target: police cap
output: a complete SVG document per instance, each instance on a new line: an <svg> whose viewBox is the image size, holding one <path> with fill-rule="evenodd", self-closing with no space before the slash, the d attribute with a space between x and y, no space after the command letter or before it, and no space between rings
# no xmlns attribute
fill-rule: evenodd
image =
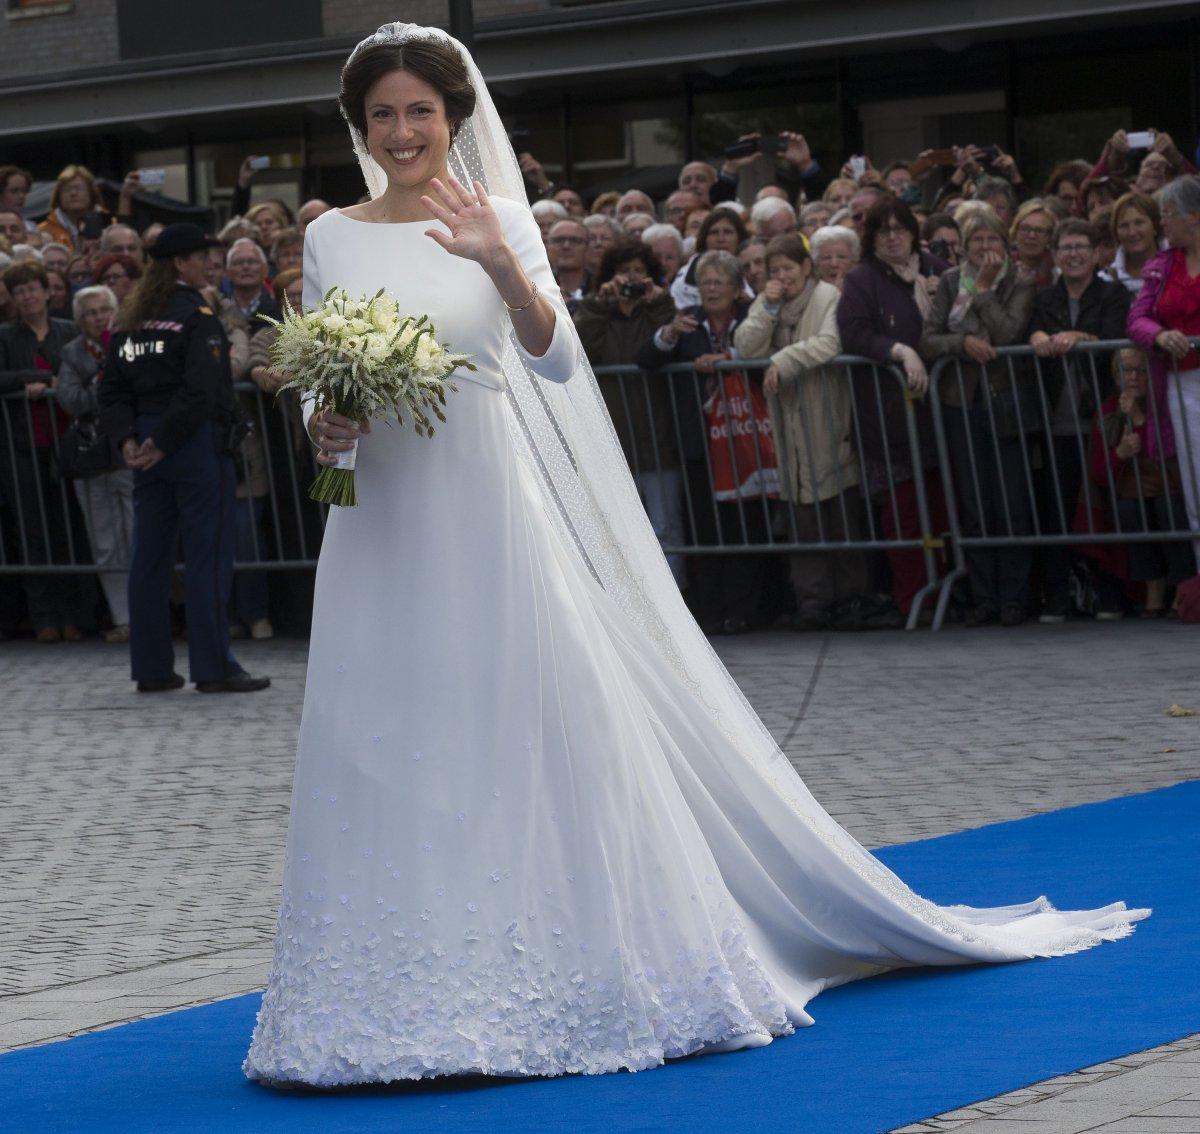
<svg viewBox="0 0 1200 1134"><path fill-rule="evenodd" d="M163 260L209 248L222 246L219 240L206 234L195 224L184 222L170 224L164 227L148 250L150 256L155 259Z"/></svg>

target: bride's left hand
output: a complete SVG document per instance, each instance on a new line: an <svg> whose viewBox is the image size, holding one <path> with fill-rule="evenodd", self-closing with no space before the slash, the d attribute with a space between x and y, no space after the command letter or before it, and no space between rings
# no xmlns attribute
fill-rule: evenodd
<svg viewBox="0 0 1200 1134"><path fill-rule="evenodd" d="M483 185L477 180L473 182L474 192L467 191L457 179L451 177L449 187L436 178L431 180L430 185L440 198L440 203L429 196L422 196L421 201L450 231L450 236L436 229L426 230L426 234L452 254L480 263L486 267L489 261L506 243L499 219L489 200Z"/></svg>

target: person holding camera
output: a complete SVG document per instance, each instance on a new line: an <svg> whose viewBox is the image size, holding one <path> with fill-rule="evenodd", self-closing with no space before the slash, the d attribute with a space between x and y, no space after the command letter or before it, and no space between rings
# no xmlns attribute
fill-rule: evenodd
<svg viewBox="0 0 1200 1134"><path fill-rule="evenodd" d="M235 471L231 454L238 446L228 339L220 320L200 291L205 287L208 251L216 242L192 223L166 225L151 249L152 264L121 309L105 362L105 377L98 390L102 427L134 473L134 542L129 587L132 675L141 693L180 689L186 682L175 672L169 610L169 595L177 538L183 532L190 674L200 692L250 692L268 687L270 679L250 677L237 663L230 652L227 613L233 575Z"/></svg>
<svg viewBox="0 0 1200 1134"><path fill-rule="evenodd" d="M657 538L663 545L680 544L684 537L682 483L669 386L660 375L600 375L598 385ZM581 301L573 315L582 346L593 367L633 364L640 346L676 315L670 294L656 282L663 272L653 251L639 239L627 238L608 249L602 259L594 291ZM680 587L686 583L682 556L668 555L668 563Z"/></svg>

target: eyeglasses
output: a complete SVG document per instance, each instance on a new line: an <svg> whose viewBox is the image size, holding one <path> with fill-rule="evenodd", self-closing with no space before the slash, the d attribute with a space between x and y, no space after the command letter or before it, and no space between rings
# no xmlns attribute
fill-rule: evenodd
<svg viewBox="0 0 1200 1134"><path fill-rule="evenodd" d="M1148 368L1144 366L1122 366L1120 369L1122 374L1127 375L1148 375Z"/></svg>
<svg viewBox="0 0 1200 1134"><path fill-rule="evenodd" d="M1048 237L1052 234L1053 229L1049 227L1033 225L1021 224L1017 230L1019 235L1029 236Z"/></svg>
<svg viewBox="0 0 1200 1134"><path fill-rule="evenodd" d="M559 246L566 246L564 245L577 246L583 245L588 242L586 238L575 236L559 236L549 238L548 244Z"/></svg>
<svg viewBox="0 0 1200 1134"><path fill-rule="evenodd" d="M129 275L123 271L117 272L110 272L101 277L101 283L106 284L118 281L130 279Z"/></svg>
<svg viewBox="0 0 1200 1134"><path fill-rule="evenodd" d="M1089 254L1094 250L1092 244L1071 244L1069 245L1059 245L1056 250L1058 254L1065 256L1081 256Z"/></svg>
<svg viewBox="0 0 1200 1134"><path fill-rule="evenodd" d="M909 230L902 225L891 224L880 228L879 235L884 236L895 236L905 234L909 234ZM855 220L860 219L860 214L852 214Z"/></svg>

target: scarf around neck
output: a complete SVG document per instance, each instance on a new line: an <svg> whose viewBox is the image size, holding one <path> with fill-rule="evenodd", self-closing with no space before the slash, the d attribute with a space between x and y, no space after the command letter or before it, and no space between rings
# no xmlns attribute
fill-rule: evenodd
<svg viewBox="0 0 1200 1134"><path fill-rule="evenodd" d="M912 286L913 298L923 321L928 321L932 308L932 299L924 282L925 278L920 274L921 262L919 253L914 251L902 266L880 258L881 262L891 269L901 279Z"/></svg>

